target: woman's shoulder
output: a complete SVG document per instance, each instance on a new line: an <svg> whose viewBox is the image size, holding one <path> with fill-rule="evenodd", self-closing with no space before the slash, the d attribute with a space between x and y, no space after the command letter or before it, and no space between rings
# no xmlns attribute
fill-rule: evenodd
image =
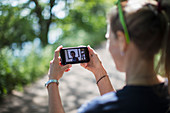
<svg viewBox="0 0 170 113"><path fill-rule="evenodd" d="M132 111L137 112L140 108L142 112L149 113L151 112L149 111L155 110L155 113L160 113L159 111L162 106L170 105L169 104L169 99L165 98L168 96L166 87L163 87L166 85L163 83L152 86L126 86L122 89L117 91L118 92L112 92L105 94L102 96L96 98L86 104L82 105L78 111L78 113L95 113L116 112L114 111L119 112L121 113L127 111L125 112L130 112L132 113ZM159 95L156 95L155 91L158 92L156 91L160 92L161 91L164 98L158 93ZM157 106L157 109L155 109L155 106ZM163 109L166 110L167 108ZM161 105L159 104L162 103ZM147 110L150 109L152 110ZM154 104L153 102L154 100ZM163 111L162 113L164 113Z"/></svg>
<svg viewBox="0 0 170 113"><path fill-rule="evenodd" d="M78 113L93 113L95 112L100 113L102 110L102 113L105 109L110 110L108 109L113 109L113 107L109 107L109 104L108 103L114 103L118 101L118 97L117 97L115 92L110 92L108 93L107 93L94 99L91 101L83 105L79 108ZM106 105L107 104L107 107Z"/></svg>

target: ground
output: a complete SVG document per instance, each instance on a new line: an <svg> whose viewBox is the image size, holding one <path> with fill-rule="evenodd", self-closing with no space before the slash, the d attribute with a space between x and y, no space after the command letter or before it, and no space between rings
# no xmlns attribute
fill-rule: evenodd
<svg viewBox="0 0 170 113"><path fill-rule="evenodd" d="M85 103L98 96L100 96L93 74L87 70L83 68L78 64L75 65L74 64L70 72L65 73L60 82L59 86L62 102L66 113L76 113L78 108L84 103ZM24 92L13 91L13 94L8 96L0 105L0 113L47 113L48 111L48 95L47 90L44 86L44 83L48 80L46 75L31 85L27 86L24 88ZM103 42L100 46L95 49L99 56L104 66L107 71L112 83L113 87L116 89L120 89L124 86L124 82L125 78L124 73L121 73L116 70L115 67L114 63L108 51L105 47L106 43L107 42Z"/></svg>

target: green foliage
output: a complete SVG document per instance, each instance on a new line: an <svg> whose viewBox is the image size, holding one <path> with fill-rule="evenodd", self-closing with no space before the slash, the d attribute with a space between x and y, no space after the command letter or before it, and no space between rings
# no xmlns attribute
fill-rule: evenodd
<svg viewBox="0 0 170 113"><path fill-rule="evenodd" d="M12 51L8 48L3 48L0 52L0 60L1 58L0 67L0 97L9 93L11 93L12 90L19 87L20 88L22 88L22 86L32 82L36 80L39 76L40 77L46 73L47 73L49 66L49 61L51 58L51 56L49 56L51 53L52 48L49 46L45 47L44 49L37 53L36 50L39 48L36 48L33 46L30 52L27 56L20 57L16 56L13 55L13 51ZM22 54L22 51L20 51L19 54Z"/></svg>
<svg viewBox="0 0 170 113"><path fill-rule="evenodd" d="M41 44L44 46L48 44L48 35L50 28L51 23L56 23L58 28L61 28L63 31L63 33L59 40L55 43L59 44L60 43L64 45L70 45L72 46L84 44L85 45L89 44L93 46L94 45L98 44L102 41L104 40L104 35L106 31L106 13L109 8L113 6L113 1L111 0L106 0L108 1L102 0L95 1L87 0L76 0L71 4L70 5L69 0L63 1L61 0L57 1L53 0L49 0L49 2L45 2L34 0L28 0L28 2L14 7L9 4L4 4L0 2L0 39L1 45L0 43L0 48L2 48L6 46L10 46L14 43L17 43L17 46L21 46L23 42L30 41L31 41L38 37L41 41ZM59 2L65 2L65 8L61 9L60 10L60 11L64 11L65 13L69 12L67 16L63 19L60 18L56 16L52 10L55 6L60 5ZM34 4L35 6L30 8L30 4ZM70 43L70 40L72 40L72 43ZM24 14L24 13L28 13L29 14ZM28 10L25 12L23 11Z"/></svg>
<svg viewBox="0 0 170 113"><path fill-rule="evenodd" d="M154 68L157 74L162 75L160 76L166 77L165 70L165 65L163 61L162 60L162 53L163 55L162 51L160 51L155 55L154 62Z"/></svg>
<svg viewBox="0 0 170 113"><path fill-rule="evenodd" d="M28 3L20 4L15 7L9 4L3 4L0 0L0 60L0 97L9 93L14 89L22 89L23 86L30 83L34 81L38 78L47 73L49 66L49 62L52 58L54 49L59 45L67 46L71 46L88 45L94 46L105 40L104 36L106 32L106 12L113 4L113 0L100 0L96 1L88 0L75 0L74 3L66 4L62 11L68 12L68 15L64 18L60 18L55 15L52 11L54 6L58 5L59 1L64 2L61 0L58 1L54 0L49 0L49 3L44 2L36 0L28 0ZM62 32L57 41L52 45L48 45L48 31L49 33L51 23L55 23L57 28L61 28ZM42 47L37 46L31 42L33 44L30 51L26 54L23 53L29 48L24 48L24 44L34 40L35 38L39 39ZM30 3L34 3L35 7L30 8ZM24 10L29 10L27 14L23 13ZM65 3L70 0L66 0Z"/></svg>
<svg viewBox="0 0 170 113"><path fill-rule="evenodd" d="M35 32L32 25L33 25L33 23L31 19L27 16L23 17L20 15L22 10L21 8L17 7L13 7L9 5L2 5L0 2L0 8L1 12L0 17L0 39L1 45L0 43L0 48L2 48L6 46L10 46L14 43L17 43L19 47L22 43L27 41L31 41L35 38L36 38Z"/></svg>
<svg viewBox="0 0 170 113"><path fill-rule="evenodd" d="M63 31L63 35L60 38L56 43L58 44L59 43L65 46L72 46L85 45L89 45L94 46L100 44L104 39L105 41L106 25L106 13L109 8L113 5L113 1L110 0L106 1L102 0L98 0L98 2L94 1L86 0L76 0L70 7L69 15L65 18L62 20L57 21L57 24L60 29L61 27Z"/></svg>

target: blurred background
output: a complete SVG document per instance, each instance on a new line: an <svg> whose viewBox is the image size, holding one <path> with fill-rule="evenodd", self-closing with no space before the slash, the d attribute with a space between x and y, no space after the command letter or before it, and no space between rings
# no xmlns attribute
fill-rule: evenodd
<svg viewBox="0 0 170 113"><path fill-rule="evenodd" d="M46 74L49 66L49 62L53 56L53 52L58 45L69 46L90 45L93 47L100 44L101 42L105 40L104 36L106 31L106 15L108 11L113 5L113 0L54 0L0 0L0 97L2 97L9 93L14 89L22 90L23 86L32 82L36 80L37 78Z"/></svg>
<svg viewBox="0 0 170 113"><path fill-rule="evenodd" d="M120 75L116 70L112 68L113 64L110 60L112 58L107 54L105 52L105 41L106 43L105 35L107 27L106 18L107 13L113 5L115 0L0 0L0 113L40 113L48 113L48 98L46 88L44 88L44 82L47 81L46 75L49 67L49 63L53 56L54 51L59 45L63 45L65 47L70 47L82 45L89 45L96 48L104 62L105 67L109 70L108 74L113 74ZM86 71L78 66L74 66L72 71L65 75L66 77L61 80L61 94L66 112L75 113L75 109L79 108L82 103L99 95L94 79L89 78L91 73ZM124 82L122 77L115 76L115 78L111 78L116 88L121 88ZM78 89L77 86L81 86Z"/></svg>
<svg viewBox="0 0 170 113"><path fill-rule="evenodd" d="M46 75L49 68L49 62L53 57L54 51L59 45L63 45L65 47L71 47L83 45L89 45L95 48L98 53L115 89L119 89L123 87L125 78L124 74L117 71L110 55L105 49L106 43L105 35L107 26L106 20L106 16L116 0L0 0L0 113L48 113L48 96L46 88L44 87L44 83L48 80ZM60 81L60 92L64 108L67 113L76 113L78 109L81 105L99 95L97 87L95 83L96 82L92 74L78 65L74 65L70 72L64 74L64 75ZM155 61L155 68L161 56L158 54Z"/></svg>

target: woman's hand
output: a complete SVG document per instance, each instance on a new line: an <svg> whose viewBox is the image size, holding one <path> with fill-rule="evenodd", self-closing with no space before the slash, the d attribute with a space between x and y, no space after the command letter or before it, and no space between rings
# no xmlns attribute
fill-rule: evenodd
<svg viewBox="0 0 170 113"><path fill-rule="evenodd" d="M101 81L97 83L101 96L102 95L112 91L115 91L112 86L110 81L109 77L106 77L102 78L102 80L99 79L105 75L107 75L107 73L104 68L96 52L89 46L88 46L90 61L88 63L84 63L80 65L92 72L95 76L96 81L98 81L99 80Z"/></svg>
<svg viewBox="0 0 170 113"><path fill-rule="evenodd" d="M68 72L72 66L71 64L63 65L65 66L62 65L60 60L62 59L59 57L59 53L62 48L62 46L60 46L55 50L55 54L54 57L52 61L50 61L50 66L48 74L49 78L50 79L54 79L58 80L62 77L64 72Z"/></svg>
<svg viewBox="0 0 170 113"><path fill-rule="evenodd" d="M104 68L96 52L89 46L88 46L90 61L87 63L81 63L80 65L85 68L89 70L90 71L95 75L96 79L99 78L104 75L107 75L107 73Z"/></svg>

